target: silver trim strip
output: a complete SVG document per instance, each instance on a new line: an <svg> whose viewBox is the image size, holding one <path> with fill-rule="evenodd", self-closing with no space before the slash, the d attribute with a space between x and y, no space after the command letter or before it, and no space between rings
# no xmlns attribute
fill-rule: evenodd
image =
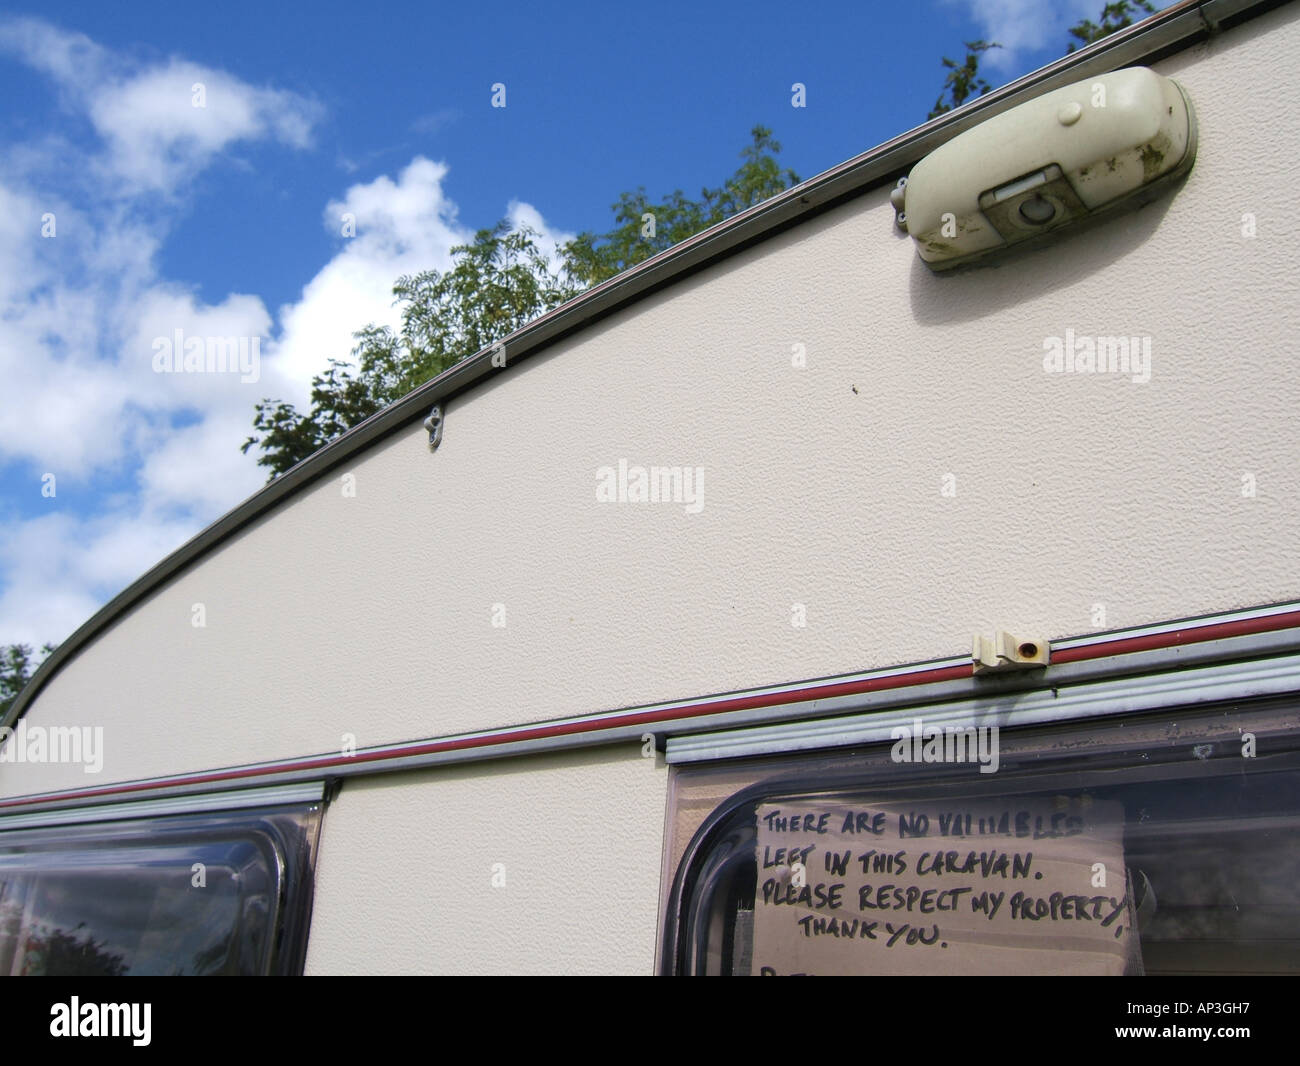
<svg viewBox="0 0 1300 1066"><path fill-rule="evenodd" d="M1055 651L1087 646L1098 643L1168 633L1210 624L1223 624L1268 617L1300 610L1300 601L1287 601L1281 603L1201 616L1193 616L1177 620L1165 621L1123 629L1088 634L1051 641L1051 647Z"/></svg>
<svg viewBox="0 0 1300 1066"><path fill-rule="evenodd" d="M1284 656L1300 657L1300 628L1289 628L1051 665L1045 672L1033 671L978 679L973 677L820 699L811 699L670 721L618 724L618 717L784 689L759 689L686 701L630 708L595 715L363 749L356 756L393 753L386 761L334 760L330 766L310 765L324 756L230 767L161 779L113 783L106 788L148 788L151 796L198 796L249 788L251 774L261 786L306 781L334 780L621 743L640 747L645 734L664 738L715 737L720 729L778 728L836 716L871 714L873 723L885 712L945 705L1025 701L1074 686L1143 675L1150 684L1163 683L1158 676L1223 663L1256 663ZM556 724L590 722L592 730L402 756L403 749L477 737L484 738ZM24 812L64 809L83 810L91 806L130 803L119 795L102 796L55 793L4 798L22 802ZM795 691L815 690L821 684L845 681L843 677L786 686ZM906 675L915 669L848 675L848 679ZM970 662L955 659L926 665L931 668ZM211 781L211 774L243 775L224 781ZM667 740L673 752L682 750L683 739ZM1238 612L1224 618L1239 621L1256 614ZM1256 615L1264 618L1279 612L1270 607ZM1296 677L1292 689L1300 692L1300 677ZM1188 628L1175 623L1170 629Z"/></svg>
<svg viewBox="0 0 1300 1066"><path fill-rule="evenodd" d="M779 232L801 220L896 179L934 148L986 119L1069 82L1152 59L1197 40L1224 21L1244 19L1288 0L1182 0L1161 12L911 130L703 232L593 288L505 338L511 367L542 349L678 279ZM254 494L137 579L82 625L47 658L0 723L13 726L39 691L78 650L189 564L299 490L389 434L422 420L431 404L444 402L495 373L490 348L453 366L382 411L371 416Z"/></svg>
<svg viewBox="0 0 1300 1066"><path fill-rule="evenodd" d="M971 699L921 708L898 709L813 722L791 723L669 739L665 761L675 764L784 753L832 747L890 742L892 729L920 717L928 724L942 727L1027 726L1198 705L1220 701L1295 693L1300 687L1300 654L1269 659L1184 670L1151 677L1136 677L1014 695Z"/></svg>
<svg viewBox="0 0 1300 1066"><path fill-rule="evenodd" d="M324 781L311 782L202 794L187 794L144 800L120 801L92 806L65 806L36 811L7 814L0 813L0 833L12 830L149 817L156 817L287 804L319 802L324 798Z"/></svg>
<svg viewBox="0 0 1300 1066"><path fill-rule="evenodd" d="M969 679L789 704L712 716L693 730L683 729L676 733L710 734L722 727L742 727L776 719L784 721L819 718L854 713L868 713L874 716L898 708L915 708L963 699L973 704L987 701L1025 699L1033 694L1119 675L1141 674L1148 678L1170 670L1183 670L1228 659L1237 660L1247 656L1258 658L1289 652L1300 652L1300 631L1286 631L1230 638L1181 647L1126 654L1103 659L1049 666L1046 671L1025 671L1003 677ZM1300 691L1300 676L1295 677L1294 687Z"/></svg>

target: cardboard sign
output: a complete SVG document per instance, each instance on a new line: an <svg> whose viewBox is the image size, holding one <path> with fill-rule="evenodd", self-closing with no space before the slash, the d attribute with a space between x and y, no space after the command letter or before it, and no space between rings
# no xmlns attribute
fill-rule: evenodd
<svg viewBox="0 0 1300 1066"><path fill-rule="evenodd" d="M1117 802L1057 796L1054 800L936 803L884 807L808 801L759 805L752 969L753 975L952 974L1140 974L1140 948L1123 852L1123 809Z"/></svg>

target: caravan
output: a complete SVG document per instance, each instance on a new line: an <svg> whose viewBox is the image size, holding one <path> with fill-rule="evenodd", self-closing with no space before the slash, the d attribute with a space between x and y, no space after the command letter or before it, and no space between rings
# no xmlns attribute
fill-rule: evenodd
<svg viewBox="0 0 1300 1066"><path fill-rule="evenodd" d="M1239 0L1187 0L818 176L595 287L368 419L263 489L131 585L54 652L10 711L0 755L0 973L309 974L1294 973L1300 925L1300 571L1297 178L1300 6ZM1132 69L1185 95L1195 136L1168 165L1137 143L1138 179L1170 177L1148 196L1095 211L1063 160L1034 157L1037 126L986 189L975 164L952 170L989 226L951 254L920 230L928 180L915 170L946 145L988 161L980 130L1055 92ZM1083 107L1050 112L1063 131L1090 126Z"/></svg>

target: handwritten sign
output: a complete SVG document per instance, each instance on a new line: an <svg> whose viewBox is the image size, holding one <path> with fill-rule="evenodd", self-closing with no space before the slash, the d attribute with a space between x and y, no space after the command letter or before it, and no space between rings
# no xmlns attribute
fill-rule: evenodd
<svg viewBox="0 0 1300 1066"><path fill-rule="evenodd" d="M759 805L752 974L851 974L1120 974L1141 972L1140 949L1123 853L1123 812L1120 803L1061 796L1045 800L877 806L808 801Z"/></svg>

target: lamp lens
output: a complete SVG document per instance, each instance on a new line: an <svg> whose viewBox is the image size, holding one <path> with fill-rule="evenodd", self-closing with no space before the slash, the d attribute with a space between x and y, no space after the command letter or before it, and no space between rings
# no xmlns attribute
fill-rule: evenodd
<svg viewBox="0 0 1300 1066"><path fill-rule="evenodd" d="M1019 208L1020 216L1027 222L1034 225L1042 225L1052 220L1056 212L1056 208L1052 203L1041 196L1036 196L1024 201Z"/></svg>

